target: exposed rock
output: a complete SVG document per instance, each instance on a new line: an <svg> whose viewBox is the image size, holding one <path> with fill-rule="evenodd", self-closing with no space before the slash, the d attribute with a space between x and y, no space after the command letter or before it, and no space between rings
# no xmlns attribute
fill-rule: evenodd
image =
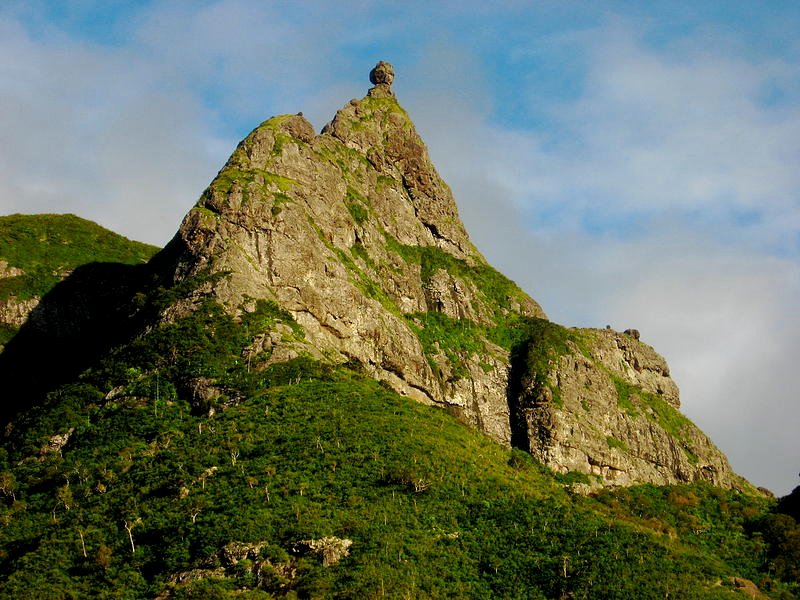
<svg viewBox="0 0 800 600"><path fill-rule="evenodd" d="M53 435L47 443L40 448L40 456L43 456L49 453L60 453L69 440L75 428L71 428L64 433Z"/></svg>
<svg viewBox="0 0 800 600"><path fill-rule="evenodd" d="M306 551L321 556L323 561L323 566L327 567L335 565L343 558L349 555L349 549L353 542L349 539L345 539L332 536L319 539L303 540L298 542L296 546L296 550L301 552Z"/></svg>
<svg viewBox="0 0 800 600"><path fill-rule="evenodd" d="M623 333L632 337L636 340L640 340L640 332L636 329L626 329Z"/></svg>
<svg viewBox="0 0 800 600"><path fill-rule="evenodd" d="M732 471L725 457L708 438L677 410L679 405L677 388L669 377L665 361L648 346L623 334L607 330L569 330L563 351L549 351L543 343L530 348L529 364L546 365L542 370L531 370L524 374L519 400L530 451L537 458L557 471L564 472L575 471L594 476L595 482L604 485L627 485L644 482L662 484L704 481L720 486L739 487L746 483Z"/></svg>
<svg viewBox="0 0 800 600"><path fill-rule="evenodd" d="M10 266L8 262L4 260L0 259L0 278L9 278L19 276L24 274L24 271L21 269L16 267Z"/></svg>
<svg viewBox="0 0 800 600"><path fill-rule="evenodd" d="M664 358L655 352L653 348L638 341L638 338L627 333L621 334L611 331L597 330L583 330L591 342L590 347L593 358L599 361L612 372L651 393L657 394L676 409L680 407L679 392L677 386L670 376L669 368Z"/></svg>
<svg viewBox="0 0 800 600"><path fill-rule="evenodd" d="M184 393L190 400L194 411L213 414L216 408L216 402L225 397L224 391L220 388L216 386L214 380L206 377L195 377L184 382Z"/></svg>
<svg viewBox="0 0 800 600"><path fill-rule="evenodd" d="M0 325L5 325L17 329L23 325L32 311L38 303L40 299L37 297L26 299L20 299L13 295L0 300ZM24 270L10 265L7 261L0 259L0 279L18 277L24 275Z"/></svg>
<svg viewBox="0 0 800 600"><path fill-rule="evenodd" d="M10 326L18 328L24 324L33 310L39 302L40 298L36 297L23 300L19 299L14 296L12 296L4 300L0 300L0 324L4 324Z"/></svg>
<svg viewBox="0 0 800 600"><path fill-rule="evenodd" d="M765 497L770 498L774 498L776 497L774 493L769 489L765 487L759 486L757 488L759 492L761 492Z"/></svg>
<svg viewBox="0 0 800 600"><path fill-rule="evenodd" d="M761 592L757 585L750 580L738 577L732 577L731 582L736 590L750 598L767 599L770 597Z"/></svg>
<svg viewBox="0 0 800 600"><path fill-rule="evenodd" d="M244 352L249 365L261 366L305 354L332 362L357 361L370 375L417 401L440 405L501 443L522 446L556 470L588 472L601 484L662 483L701 480L734 487L741 484L724 457L703 434L677 412L680 396L664 359L639 340L638 330L581 330L551 357L547 340L528 341L528 353L520 362L509 328L547 317L536 302L491 268L470 241L449 188L439 176L415 127L392 93L393 68L380 62L369 76L375 85L364 99L347 102L317 136L303 115L284 115L267 120L244 139L184 221L170 249L178 256L172 276L176 283L196 274L226 274L196 293L212 295L236 316L258 299L273 300L303 327L304 337L264 332ZM208 405L222 392L210 380L191 386L190 396ZM172 309L176 314L194 309L196 297Z"/></svg>
<svg viewBox="0 0 800 600"><path fill-rule="evenodd" d="M172 584L183 585L209 578L224 578L226 575L226 571L220 567L216 569L194 569L177 573L169 577L168 581ZM162 596L166 598L170 596Z"/></svg>
<svg viewBox="0 0 800 600"><path fill-rule="evenodd" d="M392 84L394 77L394 71L392 66L389 62L380 61L371 71L369 75L370 82L376 85L384 84L389 86Z"/></svg>
<svg viewBox="0 0 800 600"><path fill-rule="evenodd" d="M245 559L254 560L258 558L263 547L266 546L266 542L254 543L246 543L233 541L225 545L220 552L220 559L224 567L229 568L234 566L240 561Z"/></svg>

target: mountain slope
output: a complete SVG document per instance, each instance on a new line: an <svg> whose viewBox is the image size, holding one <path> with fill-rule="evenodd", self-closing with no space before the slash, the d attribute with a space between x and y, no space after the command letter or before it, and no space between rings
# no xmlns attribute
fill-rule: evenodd
<svg viewBox="0 0 800 600"><path fill-rule="evenodd" d="M538 304L488 265L468 240L450 193L429 162L426 150L392 93L389 65L378 65L368 97L348 103L318 136L300 114L269 119L244 140L184 220L176 237L146 264L92 263L80 266L48 291L0 355L4 415L7 420L0 452L0 597L320 598L324 597L737 598L741 589L789 599L796 588L800 530L792 516L772 513L776 504L733 474L724 457L679 411L678 392L664 360L631 331L572 329L548 321Z"/></svg>
<svg viewBox="0 0 800 600"><path fill-rule="evenodd" d="M209 300L198 310L120 347L75 382L58 390L46 405L24 415L0 456L0 596L49 598L96 596L201 598L218 597L387 597L664 598L737 598L732 577L755 579L781 592L787 585L767 576L770 566L758 525L771 503L765 499L701 485L658 488L646 486L588 498L566 492L560 479L522 452L506 449L439 410L406 399L354 371L301 358L260 370L242 360L242 350L265 331L304 336L287 313L265 302L239 322ZM226 398L194 397L182 389L187 371L206 381L212 378L225 384ZM349 550L339 561L314 553L312 540ZM210 415L203 401L236 403Z"/></svg>
<svg viewBox="0 0 800 600"><path fill-rule="evenodd" d="M77 267L92 262L109 262L135 265L144 263L156 253L157 247L129 240L90 221L71 215L10 215L0 217L0 348L10 340L42 297Z"/></svg>

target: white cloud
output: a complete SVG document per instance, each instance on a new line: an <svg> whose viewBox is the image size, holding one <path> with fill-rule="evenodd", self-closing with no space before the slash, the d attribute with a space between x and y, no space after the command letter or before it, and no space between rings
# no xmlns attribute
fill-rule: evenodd
<svg viewBox="0 0 800 600"><path fill-rule="evenodd" d="M550 108L560 127L550 133L494 126L484 97L426 86L405 103L431 147L433 159L453 188L472 238L492 263L529 290L554 320L570 325L641 329L645 340L668 358L683 395L684 410L729 456L734 467L757 484L785 493L794 486L800 455L796 442L800 413L795 391L793 366L800 349L800 325L795 312L800 303L800 269L796 258L800 193L800 172L796 170L800 121L798 104L771 105L760 102L763 89L771 82L790 87L799 70L776 61L750 62L742 57L715 54L713 48L699 49L703 40L689 40L679 56L647 47L629 30L612 23L606 31L582 37L589 59L587 84L579 100ZM438 52L427 61L460 74L463 60L440 63L445 54ZM583 230L585 222L607 221L608 232L600 236ZM655 216L637 229L628 219L639 214ZM776 258L775 249L790 253L788 258Z"/></svg>
<svg viewBox="0 0 800 600"><path fill-rule="evenodd" d="M752 59L735 54L727 44L717 48L709 37L687 39L673 48L655 50L641 42L642 33L614 22L601 32L586 36L584 50L589 55L583 96L576 102L552 107L552 114L564 129L566 142L554 156L560 180L573 182L562 187L562 194L544 202L569 202L577 217L601 209L619 215L629 212L693 219L750 219L762 236L761 242L774 245L777 238L799 250L789 234L800 226L800 171L794 167L800 160L800 112L795 89L800 77L800 66L775 59ZM764 98L775 88L796 96L772 105Z"/></svg>
<svg viewBox="0 0 800 600"><path fill-rule="evenodd" d="M45 43L32 41L16 21L0 21L0 81L4 81L0 102L0 177L5 184L0 192L0 212L74 212L130 236L163 245L172 235L179 221L219 167L221 156L214 156L214 137L203 123L207 115L183 86L163 87L157 66L144 62L126 50L100 49L65 39Z"/></svg>

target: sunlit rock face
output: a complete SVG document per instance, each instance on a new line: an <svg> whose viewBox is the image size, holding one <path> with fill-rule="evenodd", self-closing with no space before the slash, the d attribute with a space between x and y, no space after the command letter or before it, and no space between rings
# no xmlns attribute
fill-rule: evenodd
<svg viewBox="0 0 800 600"><path fill-rule="evenodd" d="M394 68L382 61L369 73L373 86L363 99L347 102L318 135L302 114L277 116L264 122L245 138L185 219L172 245L180 251L173 275L175 282L203 273L225 274L197 292L215 296L235 315L251 309L259 299L269 299L289 311L304 330L305 338L269 339L268 349L273 362L304 354L335 362L353 362L397 391L425 403L441 405L501 443L522 446L555 470L587 473L597 485L705 480L722 485L739 485L724 456L678 412L678 392L663 358L633 336L610 331L574 330L565 347L551 353L547 339L525 338L525 324L547 319L539 304L490 267L469 240L451 191L438 174L417 131L393 93ZM193 304L188 298L178 310L190 310Z"/></svg>

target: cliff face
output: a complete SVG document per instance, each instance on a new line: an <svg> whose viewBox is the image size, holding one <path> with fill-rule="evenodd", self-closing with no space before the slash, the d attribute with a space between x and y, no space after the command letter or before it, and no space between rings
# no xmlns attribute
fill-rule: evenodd
<svg viewBox="0 0 800 600"><path fill-rule="evenodd" d="M726 458L700 430L679 412L678 388L670 377L666 361L650 347L627 333L595 329L565 329L549 324L530 339L521 357L513 399L518 426L530 453L559 472L575 471L588 474L592 484L627 485L638 483L670 484L684 482L705 481L724 487L739 487L745 483L732 470Z"/></svg>
<svg viewBox="0 0 800 600"><path fill-rule="evenodd" d="M263 123L242 142L181 225L178 235L184 250L175 275L178 280L203 272L230 272L210 291L233 312L250 309L254 299L270 298L289 311L305 330L306 342L271 345L272 361L284 360L303 352L335 361L357 360L371 376L420 401L448 406L466 421L507 444L511 437L506 389L509 350L493 340L492 332L521 315L545 317L540 307L508 280L492 269L474 248L460 220L451 191L438 175L415 128L386 83L378 83L364 99L347 103L318 136L302 115L278 116Z"/></svg>

